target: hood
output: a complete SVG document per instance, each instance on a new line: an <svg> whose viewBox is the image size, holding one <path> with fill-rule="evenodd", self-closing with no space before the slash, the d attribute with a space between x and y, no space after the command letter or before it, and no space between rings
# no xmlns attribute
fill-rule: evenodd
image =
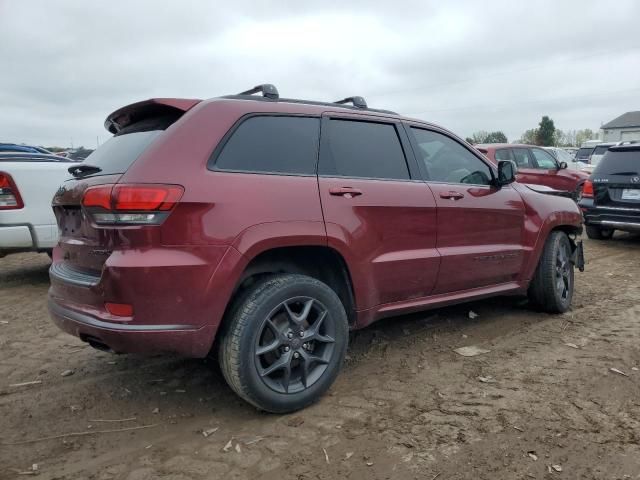
<svg viewBox="0 0 640 480"><path fill-rule="evenodd" d="M534 184L521 184L529 189L535 192L549 195L558 196L569 198L573 198L573 193L565 191L557 190L550 187L544 185Z"/></svg>

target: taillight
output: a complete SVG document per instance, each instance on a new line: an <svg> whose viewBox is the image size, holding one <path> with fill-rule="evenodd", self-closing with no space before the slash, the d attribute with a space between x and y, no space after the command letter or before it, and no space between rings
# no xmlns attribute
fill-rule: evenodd
<svg viewBox="0 0 640 480"><path fill-rule="evenodd" d="M25 207L17 187L12 178L8 173L0 172L0 210L20 209Z"/></svg>
<svg viewBox="0 0 640 480"><path fill-rule="evenodd" d="M163 222L180 199L184 192L183 187L175 185L141 184L122 184L114 185L110 184L91 187L86 190L83 197L82 205L97 225L157 225Z"/></svg>
<svg viewBox="0 0 640 480"><path fill-rule="evenodd" d="M592 181L588 180L586 180L583 186L582 195L582 197L591 198L595 197L594 196L594 189Z"/></svg>

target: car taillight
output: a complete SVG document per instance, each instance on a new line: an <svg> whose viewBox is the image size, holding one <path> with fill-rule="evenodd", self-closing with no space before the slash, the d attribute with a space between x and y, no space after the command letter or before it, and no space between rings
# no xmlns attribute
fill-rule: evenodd
<svg viewBox="0 0 640 480"><path fill-rule="evenodd" d="M593 198L594 196L594 190L592 181L588 180L586 180L583 186L582 195L582 197Z"/></svg>
<svg viewBox="0 0 640 480"><path fill-rule="evenodd" d="M82 201L82 205L97 225L157 225L163 222L173 209L184 193L184 188L176 185L140 184L111 184L91 187L85 191Z"/></svg>
<svg viewBox="0 0 640 480"><path fill-rule="evenodd" d="M0 172L0 210L20 209L25 207L17 187L9 174L4 172Z"/></svg>

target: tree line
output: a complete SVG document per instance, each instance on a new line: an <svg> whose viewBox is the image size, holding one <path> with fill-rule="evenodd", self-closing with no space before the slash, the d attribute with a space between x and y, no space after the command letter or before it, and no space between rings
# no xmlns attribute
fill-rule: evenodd
<svg viewBox="0 0 640 480"><path fill-rule="evenodd" d="M595 138L597 134L592 129L570 130L564 131L555 127L554 121L550 117L545 115L536 128L527 129L515 143L528 144L542 146L578 147L584 142ZM481 130L466 138L466 141L472 144L495 143L509 143L506 135L501 131L488 132Z"/></svg>

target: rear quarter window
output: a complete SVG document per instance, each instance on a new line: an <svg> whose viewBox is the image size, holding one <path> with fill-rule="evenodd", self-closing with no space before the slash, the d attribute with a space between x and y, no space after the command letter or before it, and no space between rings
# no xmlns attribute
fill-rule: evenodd
<svg viewBox="0 0 640 480"><path fill-rule="evenodd" d="M284 116L254 116L246 119L233 131L216 158L213 166L217 170L257 173L270 173L308 175L315 175L318 153L320 118Z"/></svg>

